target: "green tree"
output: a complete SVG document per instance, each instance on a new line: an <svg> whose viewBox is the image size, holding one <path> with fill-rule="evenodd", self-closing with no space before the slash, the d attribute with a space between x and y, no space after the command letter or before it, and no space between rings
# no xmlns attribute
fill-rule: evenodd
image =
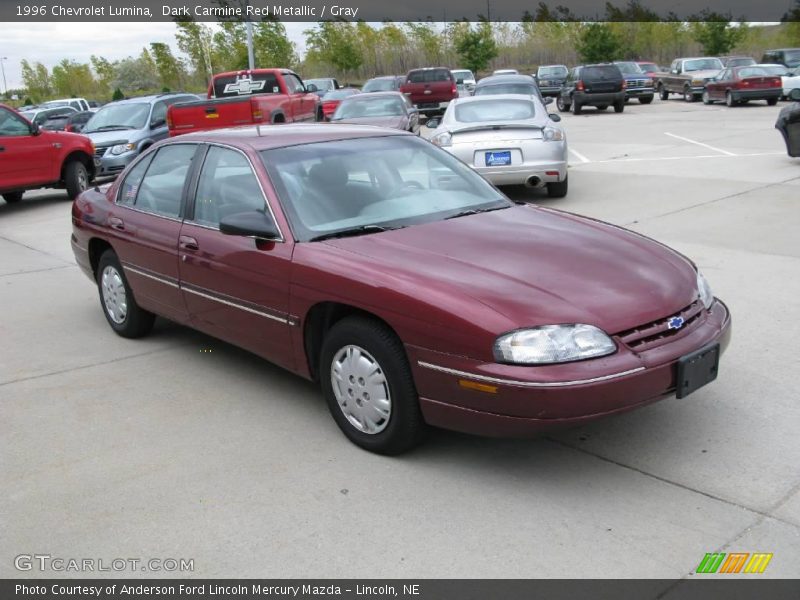
<svg viewBox="0 0 800 600"><path fill-rule="evenodd" d="M125 97L123 93L119 87L115 88L112 97L112 101L116 101L124 99Z"/></svg>
<svg viewBox="0 0 800 600"><path fill-rule="evenodd" d="M357 69L362 65L364 58L361 49L356 29L352 23L344 21L321 21L316 28L304 31L308 52L313 60L330 65L339 73L346 75Z"/></svg>
<svg viewBox="0 0 800 600"><path fill-rule="evenodd" d="M52 92L50 77L47 69L42 63L37 62L32 66L24 58L21 62L21 71L23 82L28 93L33 97L35 101L39 102L49 97Z"/></svg>
<svg viewBox="0 0 800 600"><path fill-rule="evenodd" d="M584 26L577 43L577 49L582 61L587 63L608 62L619 59L623 54L623 46L621 40L608 23L590 23Z"/></svg>
<svg viewBox="0 0 800 600"><path fill-rule="evenodd" d="M115 78L112 84L114 88L118 88L128 95L152 92L160 88L158 74L155 67L155 63L147 58L144 53L136 58L129 57L117 62L115 66Z"/></svg>
<svg viewBox="0 0 800 600"><path fill-rule="evenodd" d="M747 26L743 23L732 23L731 14L723 15L714 12L704 11L691 19L690 28L693 38L702 45L704 53L711 56L723 55L728 53L747 36Z"/></svg>
<svg viewBox="0 0 800 600"><path fill-rule="evenodd" d="M102 57L91 55L90 61L95 74L95 80L98 93L106 98L111 93L112 85L115 75L114 64Z"/></svg>
<svg viewBox="0 0 800 600"><path fill-rule="evenodd" d="M285 27L281 22L273 20L265 20L254 24L254 50L256 65L263 68L275 67L280 68L292 68L299 62L294 43L289 40Z"/></svg>
<svg viewBox="0 0 800 600"><path fill-rule="evenodd" d="M213 66L211 62L212 32L207 25L190 20L176 21L177 32L176 37L179 49L188 56L196 78L203 82L204 86L208 85L210 77L213 73Z"/></svg>
<svg viewBox="0 0 800 600"><path fill-rule="evenodd" d="M469 27L457 33L453 44L462 66L476 73L481 70L486 69L492 59L498 55L498 48L493 36L491 24L483 19L475 28Z"/></svg>
<svg viewBox="0 0 800 600"><path fill-rule="evenodd" d="M425 64L440 64L442 57L442 37L431 22L422 23L408 22L404 24L408 38L415 47L421 51Z"/></svg>
<svg viewBox="0 0 800 600"><path fill-rule="evenodd" d="M64 58L60 63L53 67L51 78L51 84L56 94L60 96L71 97L91 96L97 87L89 65L75 62Z"/></svg>
<svg viewBox="0 0 800 600"><path fill-rule="evenodd" d="M155 65L155 69L158 75L162 87L173 89L181 89L184 84L185 74L182 62L172 54L171 48L167 44L160 42L154 42L150 44L151 52Z"/></svg>

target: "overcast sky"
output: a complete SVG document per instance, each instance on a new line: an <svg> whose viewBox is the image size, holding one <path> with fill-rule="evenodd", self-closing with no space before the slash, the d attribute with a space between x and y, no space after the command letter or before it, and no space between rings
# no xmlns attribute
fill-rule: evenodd
<svg viewBox="0 0 800 600"><path fill-rule="evenodd" d="M65 58L86 64L93 53L111 60L140 55L142 48L153 42L169 43L175 53L179 53L175 39L176 25L167 22L71 23L40 23L32 24L7 22L0 24L0 58L8 57L2 62L8 89L23 88L20 66L21 60L26 59L32 63L38 60L50 68ZM304 38L302 32L315 24L302 22L285 22L288 37L296 44L299 53L304 52Z"/></svg>

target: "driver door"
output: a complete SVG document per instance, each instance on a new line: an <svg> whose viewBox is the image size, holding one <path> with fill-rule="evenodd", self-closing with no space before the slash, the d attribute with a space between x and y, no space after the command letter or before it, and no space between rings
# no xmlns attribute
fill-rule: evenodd
<svg viewBox="0 0 800 600"><path fill-rule="evenodd" d="M0 184L5 189L26 187L40 183L50 183L53 176L54 156L61 154L56 150L60 147L55 141L55 136L43 130L34 135L31 124L22 117L11 110L0 107Z"/></svg>

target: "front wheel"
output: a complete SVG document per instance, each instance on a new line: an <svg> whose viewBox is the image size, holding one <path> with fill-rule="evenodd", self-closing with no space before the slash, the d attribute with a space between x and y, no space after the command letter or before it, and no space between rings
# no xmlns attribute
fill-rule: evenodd
<svg viewBox="0 0 800 600"><path fill-rule="evenodd" d="M695 102L696 99L694 94L691 88L687 86L687 87L684 88L683 96L685 101L690 103Z"/></svg>
<svg viewBox="0 0 800 600"><path fill-rule="evenodd" d="M100 258L96 272L96 276L102 309L109 324L118 335L128 338L137 338L146 335L152 328L155 318L153 314L140 308L135 300L118 259L114 251L109 249L104 252Z"/></svg>
<svg viewBox="0 0 800 600"><path fill-rule="evenodd" d="M6 203L11 204L16 203L22 200L23 194L21 190L16 192L11 192L3 194L2 196Z"/></svg>
<svg viewBox="0 0 800 600"><path fill-rule="evenodd" d="M557 96L556 104L559 111L560 112L569 112L570 108L570 104L566 103L561 95Z"/></svg>
<svg viewBox="0 0 800 600"><path fill-rule="evenodd" d="M425 427L419 404L418 395L402 343L388 327L369 318L354 316L343 319L333 326L323 342L320 372L322 390L334 420L350 441L366 450L380 454L395 455L409 450L421 442Z"/></svg>
<svg viewBox="0 0 800 600"><path fill-rule="evenodd" d="M642 104L648 104L652 103L653 99L653 96L641 96L643 97L639 97L639 103Z"/></svg>
<svg viewBox="0 0 800 600"><path fill-rule="evenodd" d="M563 181L559 182L551 182L546 184L547 188L548 196L554 198L562 198L566 196L568 191L568 176Z"/></svg>
<svg viewBox="0 0 800 600"><path fill-rule="evenodd" d="M664 101L668 100L669 96L669 92L664 88L663 84L659 83L658 86L658 92L660 99Z"/></svg>
<svg viewBox="0 0 800 600"><path fill-rule="evenodd" d="M73 160L66 165L64 181L68 196L70 200L74 200L79 195L89 187L89 175L85 165L79 160Z"/></svg>
<svg viewBox="0 0 800 600"><path fill-rule="evenodd" d="M316 119L315 117L316 122L323 122L325 119L324 113L321 107L319 109L318 107L316 114Z"/></svg>

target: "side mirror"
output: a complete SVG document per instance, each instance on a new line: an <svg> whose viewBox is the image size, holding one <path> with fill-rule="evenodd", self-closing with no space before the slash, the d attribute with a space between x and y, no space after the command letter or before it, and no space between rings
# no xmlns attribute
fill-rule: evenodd
<svg viewBox="0 0 800 600"><path fill-rule="evenodd" d="M269 215L259 211L249 211L247 212L237 213L224 217L220 222L219 228L221 233L229 235L252 237L267 240L278 240L280 236L276 225Z"/></svg>
<svg viewBox="0 0 800 600"><path fill-rule="evenodd" d="M554 99L553 97L549 96L545 98L544 99L544 103L545 105L549 105L553 103Z"/></svg>
<svg viewBox="0 0 800 600"><path fill-rule="evenodd" d="M150 124L150 129L154 129L165 126L166 124L166 120L167 119L161 118L153 120Z"/></svg>
<svg viewBox="0 0 800 600"><path fill-rule="evenodd" d="M35 122L31 122L31 127L30 127L32 135L37 136L41 134L41 127Z"/></svg>
<svg viewBox="0 0 800 600"><path fill-rule="evenodd" d="M548 115L551 120L555 122L559 122L562 120L560 115L556 113L549 113Z"/></svg>
<svg viewBox="0 0 800 600"><path fill-rule="evenodd" d="M432 117L427 120L425 124L427 127L433 129L438 128L441 122L441 118L437 117Z"/></svg>
<svg viewBox="0 0 800 600"><path fill-rule="evenodd" d="M800 101L800 88L795 88L791 90L789 95L789 99L796 101Z"/></svg>
<svg viewBox="0 0 800 600"><path fill-rule="evenodd" d="M314 84L309 84L305 87L306 93L314 93L318 92L318 87Z"/></svg>
<svg viewBox="0 0 800 600"><path fill-rule="evenodd" d="M679 74L679 70L677 69L672 69L671 72L673 74Z"/></svg>

